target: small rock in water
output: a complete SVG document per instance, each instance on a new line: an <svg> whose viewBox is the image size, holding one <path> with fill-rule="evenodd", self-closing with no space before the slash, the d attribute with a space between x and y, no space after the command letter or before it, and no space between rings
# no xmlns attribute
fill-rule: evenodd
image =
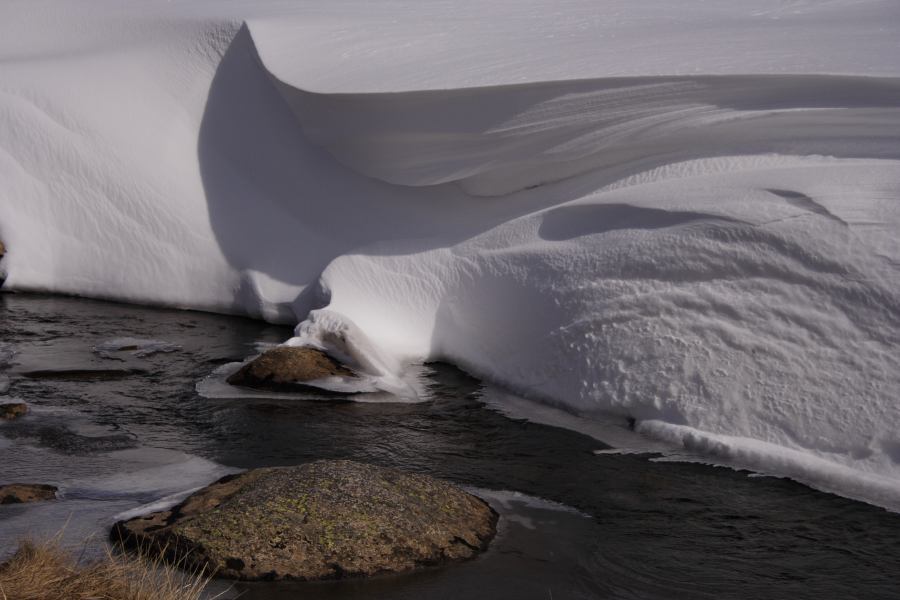
<svg viewBox="0 0 900 600"><path fill-rule="evenodd" d="M29 484L19 483L0 486L0 504L11 504L35 502L55 499L57 490L55 486L43 484Z"/></svg>
<svg viewBox="0 0 900 600"><path fill-rule="evenodd" d="M285 579L318 580L406 571L422 566L470 558L486 548L496 531L497 514L484 501L447 482L435 478L372 465L346 461L323 460L293 467L261 468L226 477L196 493L172 509L116 523L110 537L130 548L165 550L169 559L215 572L217 576L246 580L272 580Z"/></svg>
<svg viewBox="0 0 900 600"><path fill-rule="evenodd" d="M0 404L0 420L12 420L25 415L28 411L28 405L23 402L13 402L11 403L4 403Z"/></svg>
<svg viewBox="0 0 900 600"><path fill-rule="evenodd" d="M276 391L301 391L309 388L303 383L330 377L355 377L352 371L322 351L314 348L280 346L269 350L242 367L236 372L227 378L227 382L232 385Z"/></svg>

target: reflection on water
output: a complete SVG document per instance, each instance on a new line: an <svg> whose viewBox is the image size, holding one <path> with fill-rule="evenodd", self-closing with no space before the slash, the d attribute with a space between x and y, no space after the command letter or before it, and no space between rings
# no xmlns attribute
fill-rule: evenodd
<svg viewBox="0 0 900 600"><path fill-rule="evenodd" d="M417 404L368 404L246 397L204 398L194 386L221 365L241 360L263 343L277 343L290 335L289 329L231 317L133 307L84 300L4 294L0 298L0 339L15 351L11 365L0 368L0 378L10 380L7 395L23 398L35 409L25 420L0 425L0 481L28 480L59 484L65 497L57 503L0 508L0 553L11 550L17 537L28 530L53 530L70 518L68 533L73 541L92 531L102 534L115 514L214 479L230 468L294 464L317 458L352 458L431 474L484 490L509 490L574 508L588 517L494 492L491 500L504 516L504 532L486 555L469 563L369 581L245 586L245 598L660 598L897 598L895 575L900 564L900 519L898 515L781 480L695 464L656 463L646 455L594 453L605 446L584 434L507 417L485 406L481 383L446 365L430 365L422 375L427 401ZM139 356L133 351L94 352L106 341L129 337L175 344L178 349Z"/></svg>

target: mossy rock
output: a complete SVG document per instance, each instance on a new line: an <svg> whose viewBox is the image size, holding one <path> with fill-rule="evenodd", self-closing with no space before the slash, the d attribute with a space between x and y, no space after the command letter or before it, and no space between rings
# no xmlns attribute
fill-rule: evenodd
<svg viewBox="0 0 900 600"><path fill-rule="evenodd" d="M418 567L468 559L485 549L496 532L497 515L486 502L445 481L393 469L347 461L322 460L298 466L256 469L224 478L194 494L174 508L115 524L110 537L128 547L154 551L164 550L168 559L193 568L203 568L221 577L248 580L318 580L408 571Z"/></svg>
<svg viewBox="0 0 900 600"><path fill-rule="evenodd" d="M227 378L227 382L232 385L274 391L302 391L310 389L306 382L336 377L355 377L355 373L322 351L315 348L280 346L267 351L243 366L236 372Z"/></svg>

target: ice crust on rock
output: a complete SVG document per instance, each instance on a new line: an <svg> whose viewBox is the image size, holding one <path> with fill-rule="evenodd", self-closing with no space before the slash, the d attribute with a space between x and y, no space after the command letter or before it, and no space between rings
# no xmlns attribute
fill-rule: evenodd
<svg viewBox="0 0 900 600"><path fill-rule="evenodd" d="M443 358L508 389L583 414L606 412L636 418L638 431L690 449L897 509L900 503L900 186L900 4L889 0L715 2L540 0L473 2L211 2L10 0L0 11L0 236L10 249L3 261L9 289L52 291L238 313L299 324L293 344L310 344L334 352L389 389L402 389L406 365Z"/></svg>

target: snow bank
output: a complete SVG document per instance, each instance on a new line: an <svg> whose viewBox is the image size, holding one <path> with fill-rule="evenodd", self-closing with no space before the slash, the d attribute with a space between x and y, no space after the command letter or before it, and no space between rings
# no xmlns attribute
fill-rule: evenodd
<svg viewBox="0 0 900 600"><path fill-rule="evenodd" d="M477 2L361 2L145 2L13 0L0 9L0 234L6 245L7 286L243 313L278 321L301 321L294 342L335 350L385 386L402 386L405 364L444 358L509 389L584 415L603 412L634 417L639 430L691 449L896 508L900 505L900 351L900 4L887 0L716 2L541 0Z"/></svg>

